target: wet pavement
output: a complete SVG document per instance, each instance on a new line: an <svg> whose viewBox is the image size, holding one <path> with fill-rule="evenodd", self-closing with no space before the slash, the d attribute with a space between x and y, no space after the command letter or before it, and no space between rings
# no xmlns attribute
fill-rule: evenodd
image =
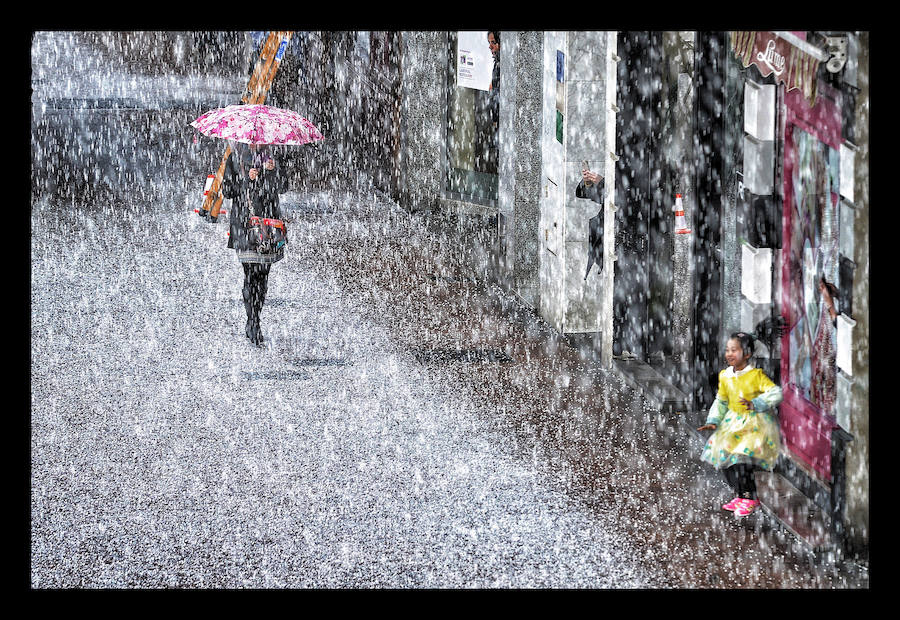
<svg viewBox="0 0 900 620"><path fill-rule="evenodd" d="M212 225L191 213L192 197L183 196L181 208L118 221L40 201L33 210L32 279L32 471L31 583L33 587L692 588L865 588L867 577L816 561L762 513L739 522L718 508L728 490L718 476L698 465L693 439L618 376L583 358L527 309L468 269L455 229L426 214L410 215L379 195L316 192L285 196L291 225L289 257L273 268L263 319L266 347L253 347L244 336L240 266L225 245L225 220Z"/></svg>
<svg viewBox="0 0 900 620"><path fill-rule="evenodd" d="M600 368L484 275L492 230L427 213L408 214L379 192L293 191L282 198L290 220L288 257L273 268L262 320L267 345L257 349L245 339L240 266L225 245L226 217L212 224L194 215L209 162L217 163L219 150L209 142L191 146L178 110L141 109L63 105L43 110L36 131L38 181L31 216L31 460L30 585L35 588L868 588L867 569L823 561L764 511L739 522L718 508L729 493L720 476L698 463L700 444L678 419L612 369ZM202 104L187 102L180 106L183 117Z"/></svg>
<svg viewBox="0 0 900 620"><path fill-rule="evenodd" d="M267 342L263 349L251 345L243 335L240 266L224 244L225 223L207 224L187 209L118 221L41 202L34 209L32 312L31 585L36 588L282 588L366 588L643 587L659 583L608 519L580 506L557 485L542 482L553 466L534 450L523 459L516 439L483 415L479 399L452 376L433 370L396 342L380 323L391 301L376 288L347 288L332 266L341 261L339 245L315 247L307 241L357 231L376 245L380 234L362 219L328 216L292 223L291 254L273 270L263 321Z"/></svg>
<svg viewBox="0 0 900 620"><path fill-rule="evenodd" d="M330 267L337 269L344 287L359 290L375 309L371 316L388 329L397 345L414 352L435 351L424 362L431 373L455 380L478 399L484 420L508 437L520 459L541 459L549 468L545 480L596 514L613 514L618 528L643 546L640 554L667 587L858 587L867 583L867 570L857 565L836 566L811 553L807 542L791 533L773 515L762 512L740 522L719 508L729 491L721 476L697 462L702 442L680 416L633 386L617 369L605 369L571 345L527 307L492 281L490 269L491 226L463 225L458 218L425 213L411 214L372 206L357 215L344 213L304 218L314 227L303 248L313 256L336 256ZM336 235L319 234L323 227L339 230Z"/></svg>

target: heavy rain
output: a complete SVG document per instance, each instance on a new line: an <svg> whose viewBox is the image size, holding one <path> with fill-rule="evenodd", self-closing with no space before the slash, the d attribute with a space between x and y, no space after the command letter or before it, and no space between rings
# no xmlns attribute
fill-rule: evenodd
<svg viewBox="0 0 900 620"><path fill-rule="evenodd" d="M739 520L719 507L734 495L720 473L699 460L704 441L680 408L666 408L592 352L580 349L540 311L491 275L498 264L498 224L489 217L406 207L384 184L404 175L396 159L372 172L346 172L351 154L338 145L370 139L342 97L320 102L293 95L287 79L349 81L340 62L330 78L302 64L321 39L296 32L271 101L311 119L326 137L321 143L274 147L273 154L288 176L288 189L279 198L289 237L284 259L272 266L260 319L265 340L257 346L245 336L244 271L228 243L233 202L225 199L218 220L199 215L207 175L215 174L227 145L192 128L190 122L209 110L239 103L266 33L41 31L31 39L30 444L28 579L31 589L183 588L532 589L868 589L868 566L863 560L815 547L769 508ZM415 123L406 106L373 107L383 125ZM615 238L628 247L658 233L650 226ZM650 275L641 293L678 276L669 268ZM640 323L621 325L625 347L648 328ZM652 333L672 341L680 335L669 323ZM721 369L723 343L711 336ZM668 148L688 148L688 137Z"/></svg>

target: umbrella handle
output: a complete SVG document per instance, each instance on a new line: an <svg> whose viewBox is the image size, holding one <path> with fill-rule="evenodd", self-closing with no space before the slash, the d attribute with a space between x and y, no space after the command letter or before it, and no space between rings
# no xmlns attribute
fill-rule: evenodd
<svg viewBox="0 0 900 620"><path fill-rule="evenodd" d="M234 150L234 154L238 156L239 160L239 164L241 172L241 182L246 186L247 202L248 209L250 216L254 216L253 210L249 184L246 180L245 168L244 167L242 153L239 148Z"/></svg>

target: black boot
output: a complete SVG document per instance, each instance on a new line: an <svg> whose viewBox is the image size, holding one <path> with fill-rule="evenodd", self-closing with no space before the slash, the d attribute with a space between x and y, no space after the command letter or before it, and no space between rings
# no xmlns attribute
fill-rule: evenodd
<svg viewBox="0 0 900 620"><path fill-rule="evenodd" d="M264 266L260 266L255 285L255 290L252 298L253 303L255 334L255 338L254 342L258 345L263 345L264 339L261 329L260 322L261 313L267 293L267 284L269 269L269 265Z"/></svg>
<svg viewBox="0 0 900 620"><path fill-rule="evenodd" d="M258 297L254 299L253 316L253 321L251 329L252 335L251 340L258 346L263 344L264 340L260 324L260 316L262 308L262 300Z"/></svg>
<svg viewBox="0 0 900 620"><path fill-rule="evenodd" d="M252 270L252 266L245 265L245 278L242 293L247 320L245 326L245 334L248 339L255 344L258 344L259 333L259 322L256 299L256 285L254 275Z"/></svg>

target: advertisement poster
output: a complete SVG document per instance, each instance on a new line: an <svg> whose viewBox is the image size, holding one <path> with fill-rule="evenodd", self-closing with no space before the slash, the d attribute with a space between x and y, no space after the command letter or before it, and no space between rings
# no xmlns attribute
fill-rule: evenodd
<svg viewBox="0 0 900 620"><path fill-rule="evenodd" d="M487 41L487 31L459 31L457 39L457 86L486 91L490 88L493 66L493 58Z"/></svg>

